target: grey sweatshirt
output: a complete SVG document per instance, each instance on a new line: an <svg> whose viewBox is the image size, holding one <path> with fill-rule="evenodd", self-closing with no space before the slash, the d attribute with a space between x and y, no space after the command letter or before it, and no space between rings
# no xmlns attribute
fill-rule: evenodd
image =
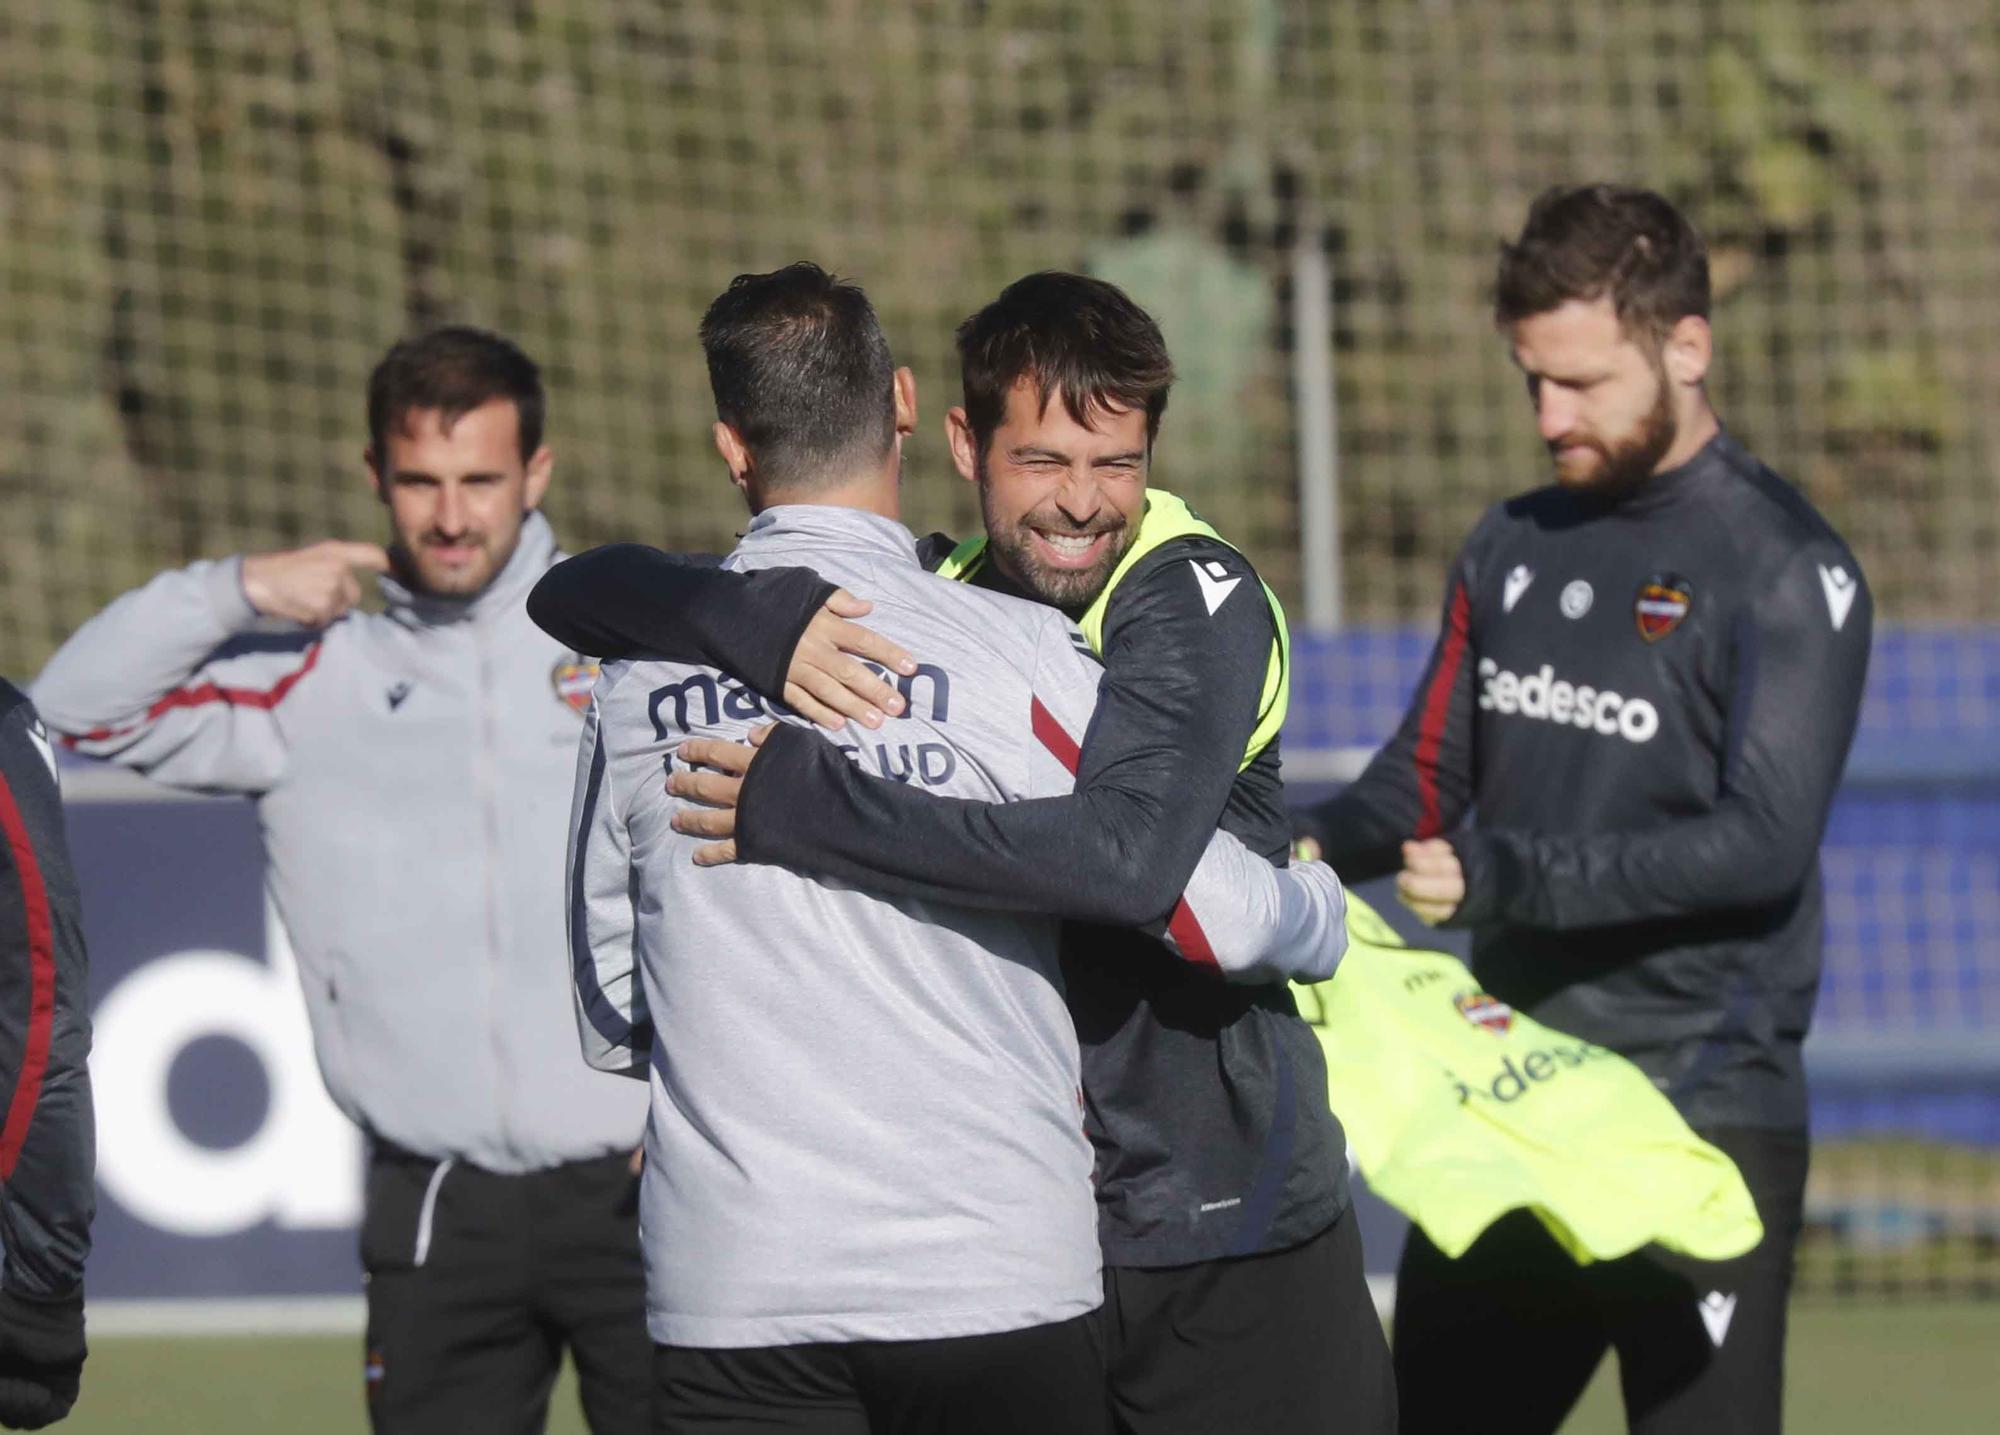
<svg viewBox="0 0 2000 1435"><path fill-rule="evenodd" d="M652 1106L641 1202L652 1336L665 1344L731 1346L969 1336L1069 1318L1099 1304L1099 1251L1074 1030L1062 997L1056 921L880 896L773 866L694 867L695 839L675 834L665 781L687 736L739 738L763 722L800 720L710 669L654 660L606 666L578 761L571 850L571 937L580 1033L593 1064L650 1076ZM860 764L947 795L989 803L1068 793L1073 780L1064 759L1088 727L1101 669L1060 612L938 578L918 567L910 534L894 521L849 509L787 505L758 515L727 565L737 571L798 564L872 598L871 627L934 660L902 684L909 710L876 733L850 728L837 738ZM1188 956L1247 979L1329 974L1344 944L1340 888L1318 863L1279 871L1228 836L1215 837L1184 898L1205 939Z"/></svg>
<svg viewBox="0 0 2000 1435"><path fill-rule="evenodd" d="M32 690L48 725L78 748L177 787L255 797L268 859L267 882L293 942L321 1070L335 1103L370 1134L433 1160L458 1159L509 1174L632 1148L644 1123L644 1095L578 1061L568 1014L561 879L566 799L590 672L527 620L524 595L557 554L549 525L532 515L508 564L473 600L428 599L385 580L386 613L352 613L323 630L275 629L248 605L235 558L163 573L87 622L51 660Z"/></svg>

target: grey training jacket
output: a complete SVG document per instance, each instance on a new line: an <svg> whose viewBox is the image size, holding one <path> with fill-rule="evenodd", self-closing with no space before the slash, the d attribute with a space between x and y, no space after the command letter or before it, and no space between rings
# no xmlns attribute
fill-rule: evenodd
<svg viewBox="0 0 2000 1435"><path fill-rule="evenodd" d="M667 1344L720 1347L968 1336L1067 1319L1100 1303L1099 1252L1075 1033L1061 993L1057 921L877 895L772 865L693 866L696 839L675 834L665 780L687 736L739 737L771 719L800 720L709 668L637 660L605 666L578 761L571 855L572 946L580 1033L592 1063L650 1077L652 1100L641 1208L652 1338ZM1102 670L1060 612L936 577L918 567L910 534L894 521L851 509L793 505L760 513L727 564L738 570L804 564L874 601L869 624L922 657L904 715L872 733L852 726L835 737L861 764L945 794L986 803L1065 794L1073 787L1062 753L1084 737ZM1227 835L1216 836L1185 894L1219 966L1247 978L1328 975L1344 945L1342 892L1321 864L1278 870Z"/></svg>
<svg viewBox="0 0 2000 1435"><path fill-rule="evenodd" d="M386 613L352 613L321 631L275 630L248 605L237 558L164 573L93 617L54 656L32 689L47 724L78 748L180 788L254 796L268 856L267 882L295 949L321 1070L332 1099L366 1131L416 1154L514 1174L633 1147L644 1123L643 1093L590 1069L576 1057L563 955L562 868L567 796L591 673L527 620L525 593L557 555L548 523L533 515L504 571L470 601L419 597L385 580Z"/></svg>

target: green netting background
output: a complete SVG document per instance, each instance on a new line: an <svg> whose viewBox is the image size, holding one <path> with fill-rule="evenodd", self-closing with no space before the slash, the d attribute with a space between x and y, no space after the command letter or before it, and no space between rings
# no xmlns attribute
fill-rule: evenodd
<svg viewBox="0 0 2000 1435"><path fill-rule="evenodd" d="M1889 621L1993 619L2000 611L2000 415L2000 4L1993 0L1598 0L930 0L487 0L0 0L0 672L27 677L70 629L115 593L187 558L383 531L360 465L364 376L388 342L439 320L468 320L511 332L546 366L559 467L550 510L572 548L615 537L726 547L741 513L707 445L710 409L694 324L731 275L808 256L867 285L921 387L925 424L910 454L908 514L919 529L973 521L940 439L955 323L1023 271L1084 267L1122 282L1161 317L1181 370L1157 469L1240 541L1295 606L1300 576L1290 283L1295 245L1324 247L1336 350L1345 611L1351 620L1429 619L1447 558L1483 506L1545 473L1525 399L1485 316L1495 246L1546 183L1596 176L1649 183L1687 205L1710 235L1719 297L1717 399L1729 423L1824 506L1861 554ZM1821 1203L1897 1193L1990 1209L1995 1176L1988 1154L1888 1144L1826 1152L1813 1178ZM1990 1291L1991 1237L1883 1253L1850 1239L1808 1240L1801 1266L1810 1289Z"/></svg>
<svg viewBox="0 0 2000 1435"><path fill-rule="evenodd" d="M735 273L810 256L867 284L922 387L925 423L909 475L914 523L962 526L971 511L938 437L956 321L1025 270L1084 266L1123 282L1162 317L1182 369L1158 468L1250 548L1283 594L1298 598L1288 252L1301 234L1328 246L1336 323L1346 611L1355 620L1427 615L1444 560L1481 507L1543 474L1521 392L1484 317L1494 246L1544 183L1589 175L1651 182L1689 205L1712 237L1719 292L1719 404L1732 425L1827 508L1862 553L1891 619L1971 618L1995 612L2000 289L2000 8L1988 0L1559 3L1555 0L1096 0L875 0L516 0L512 3L237 0L8 0L0 9L0 670L29 674L76 621L159 566L202 554L380 532L360 471L362 379L388 341L438 319L467 319L513 332L547 366L560 468L551 511L572 546L623 535L701 546L726 543L739 513L706 448L707 397L693 326L705 301Z"/></svg>

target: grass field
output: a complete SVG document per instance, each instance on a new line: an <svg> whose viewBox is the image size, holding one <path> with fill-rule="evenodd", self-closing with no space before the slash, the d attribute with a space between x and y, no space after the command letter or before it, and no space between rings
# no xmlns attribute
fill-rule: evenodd
<svg viewBox="0 0 2000 1435"><path fill-rule="evenodd" d="M1983 1435L2000 1427L2000 1304L1799 1305L1794 1312L1787 1428L1805 1435L1874 1435L1886 1430L1934 1435ZM275 1430L287 1435L332 1435L365 1429L360 1393L358 1340L327 1337L173 1338L96 1338L81 1400L65 1435L107 1435L144 1429L151 1435L242 1435ZM1622 1429L1614 1372L1608 1363L1566 1428L1566 1435L1612 1435ZM558 1387L549 1429L557 1435L583 1435L572 1382L567 1375Z"/></svg>

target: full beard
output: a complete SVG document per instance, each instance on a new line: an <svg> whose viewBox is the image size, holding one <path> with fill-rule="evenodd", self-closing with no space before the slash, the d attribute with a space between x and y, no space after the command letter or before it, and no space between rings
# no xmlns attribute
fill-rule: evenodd
<svg viewBox="0 0 2000 1435"><path fill-rule="evenodd" d="M1565 479L1558 468L1558 481L1569 487L1612 501L1633 492L1655 472L1678 438L1678 426L1673 410L1669 383L1661 372L1654 405L1634 431L1617 444L1607 444L1593 437L1584 441L1601 456L1601 461L1592 475L1575 480Z"/></svg>

